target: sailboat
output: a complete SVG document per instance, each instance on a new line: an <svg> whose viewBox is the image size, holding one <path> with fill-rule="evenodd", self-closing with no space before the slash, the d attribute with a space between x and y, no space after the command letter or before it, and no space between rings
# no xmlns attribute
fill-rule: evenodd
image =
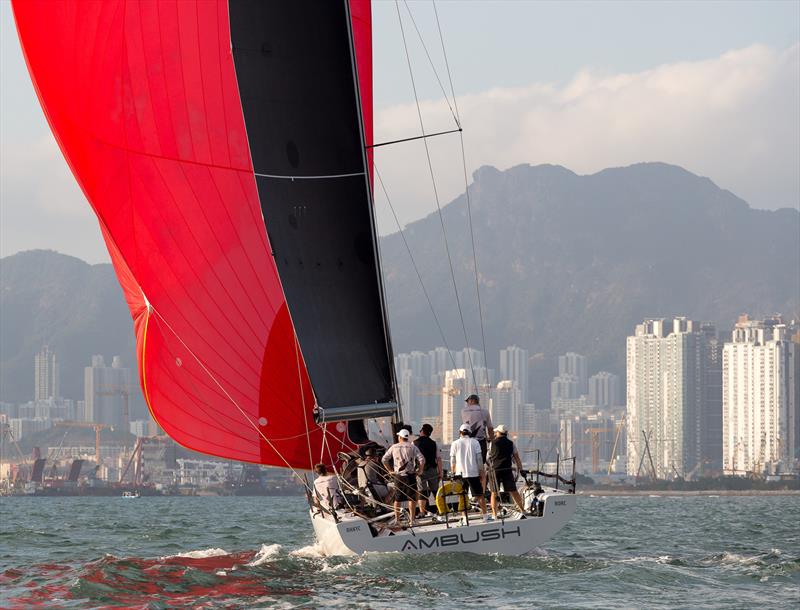
<svg viewBox="0 0 800 610"><path fill-rule="evenodd" d="M260 2L247 0L62 2L18 0L12 6L26 62L45 115L74 176L92 206L133 319L140 383L153 419L180 445L212 456L291 469L308 485L306 472L319 462L338 469L342 459L370 442L367 421L387 417L396 428L402 421L389 332L373 204L372 18L370 0ZM349 507L335 511L309 493L309 514L323 552L334 554L392 551L424 553L448 550L517 554L532 550L561 529L575 510L574 489L558 489L558 474L553 487L544 487L539 515L509 512L502 521L485 523L466 514L463 527L447 518L409 528L388 528L384 516L367 516L358 488L345 489Z"/></svg>

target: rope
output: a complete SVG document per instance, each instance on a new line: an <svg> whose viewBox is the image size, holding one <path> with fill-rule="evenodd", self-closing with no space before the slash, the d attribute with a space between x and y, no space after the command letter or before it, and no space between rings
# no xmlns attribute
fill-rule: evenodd
<svg viewBox="0 0 800 610"><path fill-rule="evenodd" d="M309 465L313 465L313 459L310 438L310 431L308 426L307 409L306 411L305 394L303 384L302 372L300 364L299 342L295 334L294 338L299 387L303 409L303 420L305 428L309 459Z"/></svg>
<svg viewBox="0 0 800 610"><path fill-rule="evenodd" d="M435 321L438 330L455 370L456 364L452 351L447 343L440 321L433 306L428 292L423 282L419 268L413 255L390 198L376 163L374 165L375 173L388 204L403 242L408 253L421 288Z"/></svg>
<svg viewBox="0 0 800 610"><path fill-rule="evenodd" d="M483 350L485 355L488 355L486 344L482 307L479 284L479 273L477 261L471 207L471 200L468 181L465 153L465 148L463 136L463 131L459 131L460 146L467 207L469 228L470 232L478 310L480 325ZM431 0L433 7L443 55L455 109L457 123L461 126L461 119L457 103L451 72L447 55L435 0Z"/></svg>
<svg viewBox="0 0 800 610"><path fill-rule="evenodd" d="M238 404L225 388L207 368L197 355L193 352L162 315L150 303L150 308L172 333L195 360L212 381L215 383L228 399L237 409L245 420L249 423L292 472L295 477L310 491L312 491L307 482L283 456L274 445L264 434L257 425Z"/></svg>
<svg viewBox="0 0 800 610"><path fill-rule="evenodd" d="M443 235L443 239L455 295L458 310L466 347L466 353L472 375L473 384L477 392L477 382L465 324L456 281L452 259L449 248L438 192L427 139L423 139L427 161L432 182L434 196ZM398 0L395 0L396 8L410 76L421 132L425 135L424 125L412 67L400 10Z"/></svg>

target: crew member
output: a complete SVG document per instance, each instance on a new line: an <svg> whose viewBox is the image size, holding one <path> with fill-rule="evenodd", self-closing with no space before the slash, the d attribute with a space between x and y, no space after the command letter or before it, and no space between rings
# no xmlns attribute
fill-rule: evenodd
<svg viewBox="0 0 800 610"><path fill-rule="evenodd" d="M487 458L487 464L491 473L489 477L491 493L491 506L493 517L497 518L498 499L501 485L505 492L510 494L519 511L524 513L524 504L516 486L516 477L512 469L512 461L520 472L522 468L522 461L515 445L512 440L508 438L508 432L504 425L499 425L494 430L495 437Z"/></svg>
<svg viewBox="0 0 800 610"><path fill-rule="evenodd" d="M407 502L409 518L409 523L413 528L415 516L415 503L417 495L416 477L424 471L425 459L419 449L409 440L410 434L407 429L402 429L397 433L398 442L392 445L387 451L382 460L383 465L389 470L389 465L391 461L395 487L394 510L396 526L400 524L400 510L401 502Z"/></svg>
<svg viewBox="0 0 800 610"><path fill-rule="evenodd" d="M479 441L482 453L482 458L485 464L487 454L487 438L491 439L493 436L493 425L489 411L479 405L479 395L473 394L466 399L466 405L461 411L462 423L469 426L471 436Z"/></svg>
<svg viewBox="0 0 800 610"><path fill-rule="evenodd" d="M434 428L430 424L426 423L420 429L420 436L413 442L420 451L425 459L425 467L422 473L418 478L418 507L420 516L425 516L427 511L427 507L431 494L435 497L438 490L439 482L442 477L442 463L439 454L437 444L430 436Z"/></svg>
<svg viewBox="0 0 800 610"><path fill-rule="evenodd" d="M484 466L479 441L471 436L471 427L465 423L459 429L460 437L451 444L450 452L451 470L455 475L460 475L466 481L473 496L477 499L484 521L488 520L486 512L486 504L482 482L484 475Z"/></svg>
<svg viewBox="0 0 800 610"><path fill-rule="evenodd" d="M343 505L344 499L340 487L338 479L334 474L329 474L326 466L320 463L314 466L314 470L317 476L314 482L315 493L318 501L323 508L337 509Z"/></svg>
<svg viewBox="0 0 800 610"><path fill-rule="evenodd" d="M365 480L363 485L359 480L359 485L366 486L378 497L374 499L380 502L385 501L388 495L388 488L385 476L386 472L382 466L373 447L366 449L364 461L362 466Z"/></svg>

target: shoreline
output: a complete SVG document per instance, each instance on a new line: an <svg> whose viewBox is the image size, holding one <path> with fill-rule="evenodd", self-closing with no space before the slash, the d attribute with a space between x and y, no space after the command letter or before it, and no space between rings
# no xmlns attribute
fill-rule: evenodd
<svg viewBox="0 0 800 610"><path fill-rule="evenodd" d="M656 497L669 496L681 497L694 496L712 497L733 496L800 496L800 490L758 490L754 489L744 490L641 490L637 489L623 490L597 489L599 490L585 489L581 490L579 489L575 495L587 497L640 496L652 496Z"/></svg>

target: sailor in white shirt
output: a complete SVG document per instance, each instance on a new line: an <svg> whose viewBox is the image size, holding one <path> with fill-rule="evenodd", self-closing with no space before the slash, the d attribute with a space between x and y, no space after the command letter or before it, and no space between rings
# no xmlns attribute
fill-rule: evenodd
<svg viewBox="0 0 800 610"><path fill-rule="evenodd" d="M477 498L483 519L488 521L485 496L481 481L484 475L484 466L480 444L477 439L471 437L471 427L467 424L462 424L460 428L460 438L452 442L450 450L451 470L453 474L462 476L469 487L473 497Z"/></svg>
<svg viewBox="0 0 800 610"><path fill-rule="evenodd" d="M323 508L329 508L336 509L343 505L344 501L341 491L338 479L334 474L328 474L327 467L323 464L317 464L314 468L315 473L318 475L314 482L315 495L317 500Z"/></svg>

